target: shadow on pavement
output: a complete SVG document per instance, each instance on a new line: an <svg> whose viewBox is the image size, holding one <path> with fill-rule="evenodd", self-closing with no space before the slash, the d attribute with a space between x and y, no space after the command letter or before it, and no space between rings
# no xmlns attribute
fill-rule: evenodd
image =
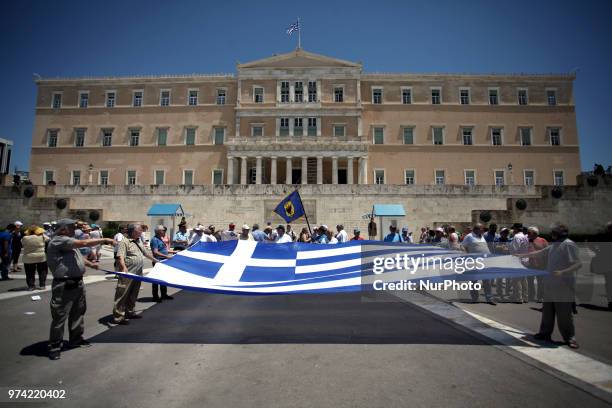
<svg viewBox="0 0 612 408"><path fill-rule="evenodd" d="M488 342L457 328L406 302L393 301L394 297L381 293L373 302L370 295L365 299L361 293L257 296L239 296L183 291L176 294L175 299L155 305L142 313L143 320L132 321L130 325L115 327L90 339L91 342L106 343L181 343L204 344L272 344L295 343L330 344L435 344L484 345Z"/></svg>

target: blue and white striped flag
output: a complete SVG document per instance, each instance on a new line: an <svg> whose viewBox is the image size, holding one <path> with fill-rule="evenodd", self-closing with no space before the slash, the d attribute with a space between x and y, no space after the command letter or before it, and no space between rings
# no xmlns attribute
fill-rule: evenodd
<svg viewBox="0 0 612 408"><path fill-rule="evenodd" d="M380 275L372 272L375 258L387 257L392 258L406 254L407 259L462 259L473 258L478 254L469 254L427 245L381 243L377 241L352 241L343 244L321 245L298 243L275 244L242 240L212 243L200 242L168 259L157 263L150 273L143 277L130 274L116 273L130 278L184 289L239 294L313 293L355 291L372 289L372 282L382 276L387 281L452 279L456 281L468 281L506 277L516 277L540 275L545 272L526 269L517 257L484 255L485 268L481 270L472 270L459 274L455 271L441 268L425 269L421 266L413 271L389 270Z"/></svg>
<svg viewBox="0 0 612 408"><path fill-rule="evenodd" d="M293 32L298 31L300 27L299 26L299 21L295 21L297 22L291 24L287 29L286 31L288 35L292 35Z"/></svg>

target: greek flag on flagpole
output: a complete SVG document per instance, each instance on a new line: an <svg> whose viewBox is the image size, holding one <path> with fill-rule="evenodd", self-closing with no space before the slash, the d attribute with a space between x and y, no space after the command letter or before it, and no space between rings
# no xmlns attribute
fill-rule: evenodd
<svg viewBox="0 0 612 408"><path fill-rule="evenodd" d="M296 22L290 25L286 30L287 34L291 36L293 32L298 31L299 29L299 21L296 21Z"/></svg>
<svg viewBox="0 0 612 408"><path fill-rule="evenodd" d="M272 294L340 292L370 290L375 279L386 277L386 281L415 280L430 280L451 279L457 281L468 281L542 275L547 272L528 269L521 264L518 258L508 255L485 255L485 269L468 271L460 274L452 270L418 270L408 273L398 270L385 271L382 275L373 273L373 258L378 257L393 257L399 253L414 257L438 257L473 258L475 255L428 245L383 243L378 241L355 241L333 245L320 245L304 243L292 243L276 244L242 240L211 243L199 242L169 259L157 263L148 275L142 276L127 273L109 272L137 280L190 290L235 294Z"/></svg>

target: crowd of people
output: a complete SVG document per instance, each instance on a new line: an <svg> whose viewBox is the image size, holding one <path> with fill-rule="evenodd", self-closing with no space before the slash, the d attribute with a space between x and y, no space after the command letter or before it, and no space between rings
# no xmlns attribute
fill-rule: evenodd
<svg viewBox="0 0 612 408"><path fill-rule="evenodd" d="M59 359L65 323L68 318L70 348L90 345L83 337L85 307L85 290L83 280L86 266L98 269L103 245L111 245L114 250L114 271L143 275L144 260L149 259L154 265L199 242L242 240L281 244L295 242L319 244L335 244L364 239L359 228L355 228L351 237L340 223L333 230L325 225L315 226L311 232L305 227L298 234L288 225L282 224L273 229L269 222L262 230L258 224L243 225L239 231L233 222L224 230L198 223L190 229L183 219L173 237L168 236L166 226L158 225L150 239L145 238L148 226L136 223L121 226L113 238L103 238L101 227L74 220L65 219L26 228L18 221L9 225L0 234L0 247L2 280L9 279L9 267L14 272L20 271L19 258L22 252L28 290L36 290L36 273L39 277L39 289L44 289L48 270L52 272L51 323L49 347L49 358ZM568 227L558 224L552 230L552 242L547 241L536 226L526 227L519 223L501 229L495 224L484 225L477 223L458 232L453 225L433 228L421 227L418 243L437 246L469 253L515 255L526 267L549 271L545 277L502 278L481 281L486 303L495 305L497 301L523 302L543 302L541 328L534 338L546 341L550 340L556 319L564 340L569 347L577 348L573 318L575 311L575 273L581 266L577 246L569 237ZM113 324L124 325L143 317L134 312L141 282L119 275L115 292L113 308ZM392 224L382 241L396 243L414 243L413 235L406 226L400 229ZM164 285L152 284L153 301L159 302L172 299ZM612 303L612 271L605 272L608 300ZM376 224L371 219L368 228L368 238L373 239L376 235ZM470 292L471 301L478 302L481 294L475 290ZM607 236L612 237L612 222L607 227ZM606 251L596 249L604 257Z"/></svg>

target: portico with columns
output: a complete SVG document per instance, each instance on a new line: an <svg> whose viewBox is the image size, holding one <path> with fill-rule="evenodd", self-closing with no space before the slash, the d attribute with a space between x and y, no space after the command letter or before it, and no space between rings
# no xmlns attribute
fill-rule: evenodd
<svg viewBox="0 0 612 408"><path fill-rule="evenodd" d="M264 145L255 143L242 144L229 142L228 146L227 159L227 184L368 184L368 164L367 145L363 143L354 143L350 142L320 145L316 144L293 144L289 143Z"/></svg>

